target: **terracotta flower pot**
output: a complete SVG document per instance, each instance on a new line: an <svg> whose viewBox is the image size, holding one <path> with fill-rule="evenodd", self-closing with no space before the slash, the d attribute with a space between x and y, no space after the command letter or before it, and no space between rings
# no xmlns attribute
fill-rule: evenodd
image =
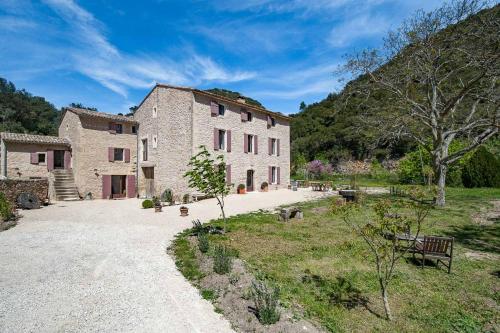
<svg viewBox="0 0 500 333"><path fill-rule="evenodd" d="M239 194L246 194L246 189L238 189L237 192Z"/></svg>
<svg viewBox="0 0 500 333"><path fill-rule="evenodd" d="M162 206L155 206L154 209L155 207L155 212L161 212L162 210Z"/></svg>
<svg viewBox="0 0 500 333"><path fill-rule="evenodd" d="M180 208L180 212L181 216L188 216L188 208L183 206L181 207Z"/></svg>

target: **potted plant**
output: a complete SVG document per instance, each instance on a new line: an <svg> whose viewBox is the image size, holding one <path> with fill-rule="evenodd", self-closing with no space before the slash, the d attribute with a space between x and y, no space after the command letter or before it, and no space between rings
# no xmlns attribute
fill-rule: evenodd
<svg viewBox="0 0 500 333"><path fill-rule="evenodd" d="M269 184L267 182L263 182L261 185L261 191L266 192L268 192L268 188Z"/></svg>
<svg viewBox="0 0 500 333"><path fill-rule="evenodd" d="M174 204L173 203L173 192L172 190L167 188L163 193L161 197L162 200L160 201L166 202L170 205Z"/></svg>
<svg viewBox="0 0 500 333"><path fill-rule="evenodd" d="M188 207L185 206L181 206L180 208L180 212L181 216L188 216Z"/></svg>
<svg viewBox="0 0 500 333"><path fill-rule="evenodd" d="M160 199L157 197L153 197L153 201L155 210L155 212L161 212L162 210L162 205Z"/></svg>
<svg viewBox="0 0 500 333"><path fill-rule="evenodd" d="M245 189L245 185L243 184L239 184L237 188L237 193L240 194L244 194L246 193Z"/></svg>

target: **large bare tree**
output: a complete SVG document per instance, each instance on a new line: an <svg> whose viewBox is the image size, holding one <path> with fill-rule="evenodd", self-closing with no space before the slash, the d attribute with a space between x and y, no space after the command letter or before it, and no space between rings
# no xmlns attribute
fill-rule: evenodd
<svg viewBox="0 0 500 333"><path fill-rule="evenodd" d="M368 103L364 104L360 123L377 127L381 139L388 140L396 138L409 137L427 149L430 155L438 187L437 205L445 206L445 186L447 167L499 132L499 105L500 5L487 9L487 3L476 0L456 0L445 4L440 8L430 12L419 11L396 30L388 32L382 49L368 49L349 56L344 69L352 76L361 76L360 84L345 87L350 96L361 96L365 102L383 98L385 102L383 111ZM468 144L457 152L449 153L450 143L461 138Z"/></svg>

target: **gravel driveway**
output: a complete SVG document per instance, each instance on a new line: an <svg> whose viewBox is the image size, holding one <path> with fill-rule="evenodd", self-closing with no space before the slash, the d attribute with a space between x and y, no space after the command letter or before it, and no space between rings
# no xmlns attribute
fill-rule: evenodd
<svg viewBox="0 0 500 333"><path fill-rule="evenodd" d="M38 210L21 212L24 216L16 227L0 233L0 332L168 332L232 332L230 325L221 315L214 312L211 303L202 299L197 290L188 283L176 269L174 261L164 252L175 234L191 226L191 219L199 218L204 222L219 216L220 210L213 199L190 204L190 216L185 218L179 216L178 206L165 208L163 213L140 209L141 200L130 199L110 201L101 200L59 203ZM316 198L323 194L306 190L293 191L279 190L266 193L252 193L245 195L232 195L227 198L227 214L233 215Z"/></svg>

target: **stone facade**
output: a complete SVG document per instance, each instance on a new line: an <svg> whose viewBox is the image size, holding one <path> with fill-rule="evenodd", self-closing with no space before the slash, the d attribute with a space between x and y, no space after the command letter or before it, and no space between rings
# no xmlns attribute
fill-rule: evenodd
<svg viewBox="0 0 500 333"><path fill-rule="evenodd" d="M3 171L4 163L2 163L2 167L1 174L11 179L48 178L50 173L47 165L48 161L47 152L50 150L68 150L69 147L58 145L36 144L28 143L6 142L1 143L5 146L5 155L6 161L5 165L7 170ZM43 162L31 162L32 154L34 153L43 155Z"/></svg>
<svg viewBox="0 0 500 333"><path fill-rule="evenodd" d="M4 179L0 181L0 192L4 193L7 199L11 204L12 207L16 207L17 203L17 198L21 193L26 192L32 193L36 195L40 201L41 204L48 201L49 184L47 179L28 180L26 179Z"/></svg>
<svg viewBox="0 0 500 333"><path fill-rule="evenodd" d="M95 113L97 116L90 116L86 113L80 114L67 108L59 127L59 136L67 139L71 142L72 152L72 167L75 183L81 196L91 193L93 198L103 198L103 176L133 176L135 184L137 153L137 136L133 131L132 127L137 125L135 121L129 120L122 121L98 116L102 113ZM109 148L129 149L130 155L129 162L125 161L125 157L121 160L109 161ZM121 134L110 132L110 123L121 125L123 130Z"/></svg>
<svg viewBox="0 0 500 333"><path fill-rule="evenodd" d="M154 168L154 194L159 195L168 187L180 196L193 192L183 175L187 171L189 159L198 151L200 145L205 145L210 152L215 155L222 154L231 169L230 176L234 192L239 184L246 184L248 170L253 170L254 190L259 190L262 182L269 182L269 167L279 168L279 181L269 185L270 189L284 188L289 184L290 154L290 133L288 117L192 89L157 85L143 101L136 112L134 117L140 124L138 136L139 150L138 192L140 196L147 196L148 179L146 180L145 169ZM214 129L231 131L231 151L214 149ZM244 134L257 136L257 152L248 153L244 151ZM211 114L211 102L216 102L225 106L225 114L221 116ZM269 154L268 142L269 138L279 139L279 154ZM143 148L141 142L146 139L148 143L148 161L142 161ZM242 121L242 109L252 113L252 121ZM276 126L268 126L268 116L273 116Z"/></svg>

